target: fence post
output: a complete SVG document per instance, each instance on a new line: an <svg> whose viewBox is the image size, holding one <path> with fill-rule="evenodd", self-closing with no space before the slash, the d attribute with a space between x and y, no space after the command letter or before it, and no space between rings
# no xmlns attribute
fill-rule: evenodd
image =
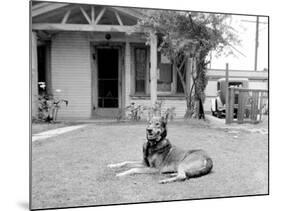
<svg viewBox="0 0 281 211"><path fill-rule="evenodd" d="M253 91L253 113L252 120L253 122L257 122L258 108L258 102L259 92L257 91Z"/></svg>
<svg viewBox="0 0 281 211"><path fill-rule="evenodd" d="M237 117L238 123L243 123L245 110L245 92L240 89L239 91L238 98L238 108Z"/></svg>
<svg viewBox="0 0 281 211"><path fill-rule="evenodd" d="M229 118L228 122L231 123L233 122L233 118L234 104L234 88L227 88L230 90L229 97L229 113L228 118Z"/></svg>
<svg viewBox="0 0 281 211"><path fill-rule="evenodd" d="M229 101L229 65L230 64L226 63L226 74L225 72L226 76L225 74L226 88L226 95L225 99L226 103L226 119L225 123L228 124L229 124L231 120L230 119Z"/></svg>
<svg viewBox="0 0 281 211"><path fill-rule="evenodd" d="M260 123L262 119L262 94L261 90L258 94L258 118L257 118Z"/></svg>

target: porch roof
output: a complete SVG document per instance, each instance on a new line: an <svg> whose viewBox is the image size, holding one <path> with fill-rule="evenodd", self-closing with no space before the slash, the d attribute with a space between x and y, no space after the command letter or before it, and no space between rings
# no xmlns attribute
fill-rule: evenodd
<svg viewBox="0 0 281 211"><path fill-rule="evenodd" d="M139 10L131 8L96 5L74 4L64 3L60 3L40 2L32 5L31 13L32 19L32 30L59 31L89 31L93 32L97 31L102 32L124 32L129 34L136 32L143 32L146 30L143 28L137 27L137 21L145 15Z"/></svg>

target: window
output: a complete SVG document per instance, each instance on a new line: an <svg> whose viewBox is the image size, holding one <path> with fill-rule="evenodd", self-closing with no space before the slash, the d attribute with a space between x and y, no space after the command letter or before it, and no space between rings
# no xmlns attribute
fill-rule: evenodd
<svg viewBox="0 0 281 211"><path fill-rule="evenodd" d="M136 47L135 50L135 93L140 93L145 94L146 77L147 63L147 59L146 61L147 56L147 52L146 48L138 47Z"/></svg>
<svg viewBox="0 0 281 211"><path fill-rule="evenodd" d="M176 71L173 66L174 66L170 59L164 55L158 52L157 59L157 93L161 95L162 94L166 95L179 94L183 94L184 90L179 77ZM134 72L133 79L134 81L133 85L134 93L137 95L145 95L150 93L149 82L150 84L149 49L147 46L141 45L135 45L132 49L133 56L134 62L133 61L134 67ZM185 71L185 68L183 66L182 71ZM186 76L184 74L184 80L186 80Z"/></svg>
<svg viewBox="0 0 281 211"><path fill-rule="evenodd" d="M169 92L169 94L172 90L173 74L173 66L169 59L160 53L158 53L158 69L157 91L161 93L162 92Z"/></svg>

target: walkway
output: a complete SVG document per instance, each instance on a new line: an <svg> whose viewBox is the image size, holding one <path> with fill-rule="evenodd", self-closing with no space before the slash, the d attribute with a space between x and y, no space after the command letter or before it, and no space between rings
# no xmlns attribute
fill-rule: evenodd
<svg viewBox="0 0 281 211"><path fill-rule="evenodd" d="M268 133L268 120L266 116L263 121L263 122L255 124L246 123L244 124L233 123L231 124L225 124L225 119L220 119L211 115L206 115L206 119L210 122L211 127L216 128L228 129L237 130L242 130L255 133L255 132L260 133L264 135L267 135Z"/></svg>
<svg viewBox="0 0 281 211"><path fill-rule="evenodd" d="M61 134L76 130L82 128L86 126L86 124L81 125L69 126L56 129L50 130L36 134L35 133L32 137L32 142L53 137Z"/></svg>

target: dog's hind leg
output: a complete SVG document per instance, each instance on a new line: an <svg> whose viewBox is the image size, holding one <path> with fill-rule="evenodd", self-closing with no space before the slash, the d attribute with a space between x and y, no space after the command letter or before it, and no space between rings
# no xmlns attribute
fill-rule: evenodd
<svg viewBox="0 0 281 211"><path fill-rule="evenodd" d="M174 174L172 174L176 176L166 179L158 181L160 182L158 183L163 184L179 181L183 181L187 179L186 173L184 168L180 166L178 168L178 172Z"/></svg>
<svg viewBox="0 0 281 211"><path fill-rule="evenodd" d="M169 177L174 177L178 175L178 173L170 173L166 175Z"/></svg>
<svg viewBox="0 0 281 211"><path fill-rule="evenodd" d="M141 161L124 161L124 162L113 164L108 164L107 167L112 168L119 168L123 167L134 168L139 167L137 168L145 167L144 163Z"/></svg>
<svg viewBox="0 0 281 211"><path fill-rule="evenodd" d="M116 175L117 177L121 177L134 174L148 174L155 173L159 172L159 170L155 168L150 168L147 167L143 168L133 168L129 170L123 172Z"/></svg>

